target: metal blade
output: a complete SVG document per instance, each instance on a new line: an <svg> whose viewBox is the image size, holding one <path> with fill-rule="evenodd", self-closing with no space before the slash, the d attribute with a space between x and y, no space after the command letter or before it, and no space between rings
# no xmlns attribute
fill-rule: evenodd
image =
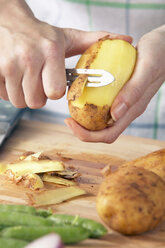
<svg viewBox="0 0 165 248"><path fill-rule="evenodd" d="M1 135L0 133L0 146L1 146L5 138L5 135Z"/></svg>
<svg viewBox="0 0 165 248"><path fill-rule="evenodd" d="M9 129L9 124L6 122L0 122L0 145L2 145L2 144L5 139L7 135L8 127Z"/></svg>
<svg viewBox="0 0 165 248"><path fill-rule="evenodd" d="M26 109L18 109L13 106L12 105L10 102L2 101L4 100L0 99L0 146L4 141L10 134L12 130L13 130L15 126L19 121L22 115L25 110Z"/></svg>
<svg viewBox="0 0 165 248"><path fill-rule="evenodd" d="M113 82L115 79L113 75L111 73L101 69L80 69L82 68L77 69L73 68L75 69L66 69L67 77L68 81L71 81L67 83L70 86L72 82L76 79L77 75L74 74L88 74L88 81L86 85L86 87L100 87L105 86Z"/></svg>

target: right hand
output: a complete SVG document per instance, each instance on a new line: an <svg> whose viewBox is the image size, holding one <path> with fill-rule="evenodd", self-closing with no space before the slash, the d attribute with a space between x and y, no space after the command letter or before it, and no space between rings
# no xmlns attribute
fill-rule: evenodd
<svg viewBox="0 0 165 248"><path fill-rule="evenodd" d="M39 108L45 105L47 99L59 99L65 94L66 86L65 63L65 57L67 57L82 53L93 43L102 37L108 34L112 39L117 38L124 39L130 42L132 41L131 37L122 35L118 35L105 32L87 32L78 30L57 28L36 19L31 11L23 0L0 0L1 9L0 10L0 98L10 101L15 107L22 108L26 107L33 108Z"/></svg>

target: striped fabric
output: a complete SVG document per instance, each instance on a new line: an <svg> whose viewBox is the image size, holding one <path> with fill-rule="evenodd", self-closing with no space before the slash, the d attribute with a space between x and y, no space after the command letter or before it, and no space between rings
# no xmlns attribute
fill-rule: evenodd
<svg viewBox="0 0 165 248"><path fill-rule="evenodd" d="M107 0L49 0L45 1L37 0L27 0L27 2L32 9L37 18L59 27L69 27L87 30L104 30L117 33L127 34L133 36L135 45L143 34L147 33L153 29L165 24L165 0L113 0L115 1ZM165 139L165 85L163 85L151 101L145 113L135 120L124 132L125 134L158 139ZM63 122L63 119L69 115L66 97L65 95L63 98L57 101L48 101L46 106L41 110L31 110L27 113L26 118L36 119L44 121L57 122ZM78 57L77 56L66 60L66 67L74 67Z"/></svg>

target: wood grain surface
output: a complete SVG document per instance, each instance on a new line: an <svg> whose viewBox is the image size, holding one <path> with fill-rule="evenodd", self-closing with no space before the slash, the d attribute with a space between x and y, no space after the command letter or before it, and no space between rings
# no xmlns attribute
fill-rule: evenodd
<svg viewBox="0 0 165 248"><path fill-rule="evenodd" d="M119 166L126 161L131 160L159 149L165 147L165 142L154 140L128 136L121 136L114 144L90 143L86 143L79 140L73 136L71 132L67 127L60 125L37 122L21 121L10 137L0 149L0 162L10 162L17 159L24 151L43 151L53 158L57 158L62 159L66 166L73 166L78 169L81 175L78 181L79 185L86 190L87 194L84 196L78 197L66 202L52 206L54 212L78 215L96 220L101 221L96 211L95 200L99 185L102 180L102 176L100 172L103 167L108 164L115 166L113 167ZM155 230L141 235L128 237L128 236L121 235L109 229L108 235L98 240L93 239L87 240L76 245L68 246L66 247L86 248L84 247L102 248L106 247L113 248L153 248L157 247L161 248L165 248L165 221ZM0 203L7 203L28 204L28 199L27 194L33 194L33 192L20 186L17 186L9 182L2 176L0 176ZM46 184L46 189L49 189L50 185Z"/></svg>

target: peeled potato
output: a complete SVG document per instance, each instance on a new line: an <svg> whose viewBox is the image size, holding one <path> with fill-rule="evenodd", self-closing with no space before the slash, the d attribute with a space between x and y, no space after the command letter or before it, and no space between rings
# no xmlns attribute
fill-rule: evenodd
<svg viewBox="0 0 165 248"><path fill-rule="evenodd" d="M68 92L69 110L72 117L75 120L81 125L86 128L90 130L99 130L103 129L113 122L110 113L110 109L113 102L115 98L121 89L131 76L133 72L135 66L136 60L136 49L129 43L125 41L121 40L111 40L107 37L100 40L91 46L80 58L75 68L102 69L103 69L111 73L115 78L114 82L106 86L94 88L92 87L86 87L87 77L86 75L80 75L73 83Z"/></svg>
<svg viewBox="0 0 165 248"><path fill-rule="evenodd" d="M122 168L107 176L101 185L97 196L97 200L96 204L98 213L104 222L111 228L121 233L129 235L138 234L151 230L157 226L163 219L165 212L165 183L159 176L154 173L143 168L138 168L134 166L123 166Z"/></svg>

